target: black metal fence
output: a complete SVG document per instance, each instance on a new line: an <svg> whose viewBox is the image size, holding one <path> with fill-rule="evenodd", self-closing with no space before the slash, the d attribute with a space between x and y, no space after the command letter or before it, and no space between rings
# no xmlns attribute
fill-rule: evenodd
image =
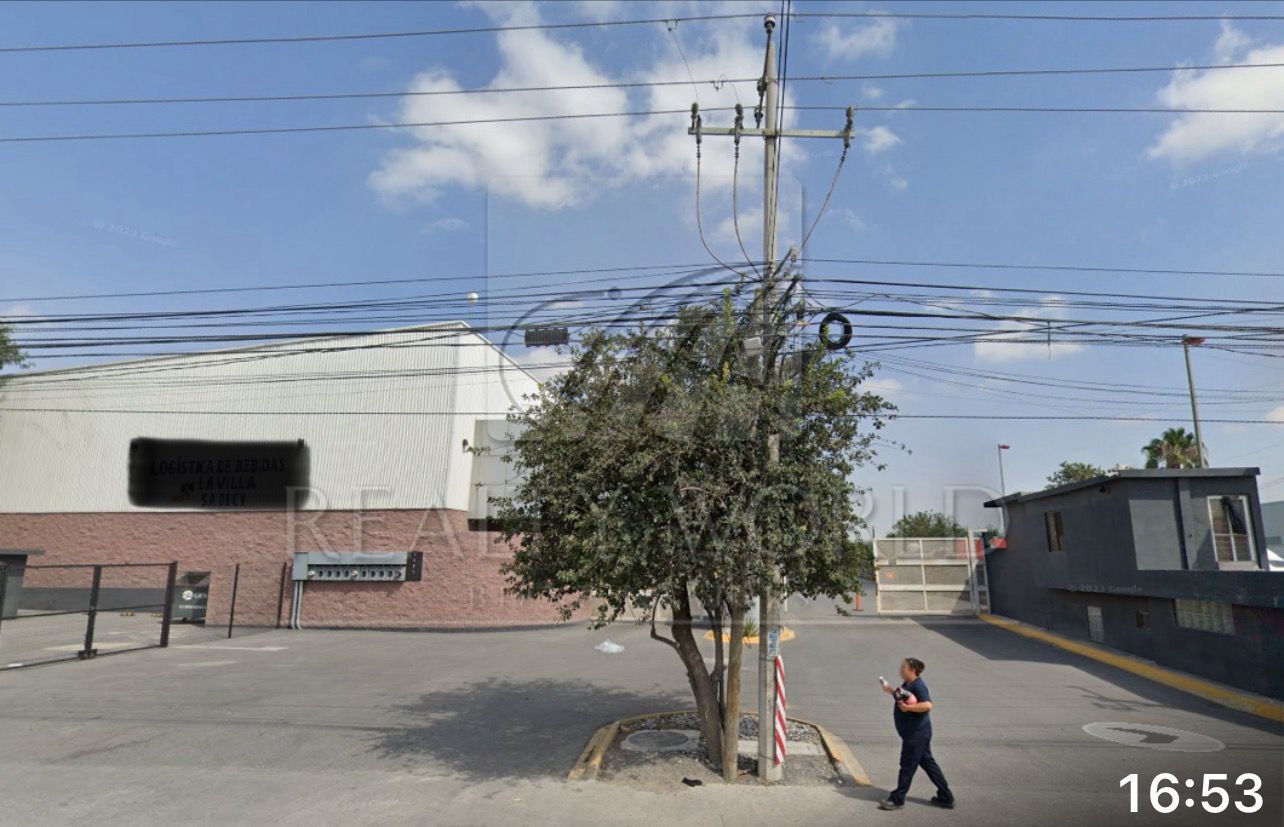
<svg viewBox="0 0 1284 827"><path fill-rule="evenodd" d="M73 659L86 659L125 651L168 646L173 615L177 563L155 563L147 564L77 564L55 565L0 564L0 670Z"/></svg>

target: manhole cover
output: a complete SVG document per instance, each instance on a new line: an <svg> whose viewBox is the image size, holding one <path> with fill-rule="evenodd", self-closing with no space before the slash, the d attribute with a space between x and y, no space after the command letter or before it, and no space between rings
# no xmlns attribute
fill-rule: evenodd
<svg viewBox="0 0 1284 827"><path fill-rule="evenodd" d="M698 732L686 730L642 730L629 734L621 743L621 748L632 751L642 752L696 751L697 747Z"/></svg>
<svg viewBox="0 0 1284 827"><path fill-rule="evenodd" d="M1095 737L1125 745L1165 751L1194 752L1210 752L1224 749L1223 743L1211 737L1179 729L1150 724L1107 722L1098 722L1085 725L1082 730Z"/></svg>

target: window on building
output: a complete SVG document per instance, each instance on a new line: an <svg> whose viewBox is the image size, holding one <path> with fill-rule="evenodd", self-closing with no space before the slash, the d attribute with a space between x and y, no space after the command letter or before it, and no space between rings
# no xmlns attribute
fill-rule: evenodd
<svg viewBox="0 0 1284 827"><path fill-rule="evenodd" d="M1151 624L1149 611L1145 610L1137 610L1135 613L1136 625L1138 629L1145 629L1150 628Z"/></svg>
<svg viewBox="0 0 1284 827"><path fill-rule="evenodd" d="M1175 599L1174 604L1175 621L1179 627L1234 636L1235 628L1231 604L1222 602L1198 600Z"/></svg>
<svg viewBox="0 0 1284 827"><path fill-rule="evenodd" d="M1061 512L1057 511L1045 512L1045 525L1049 552L1063 550L1064 546L1064 532Z"/></svg>
<svg viewBox="0 0 1284 827"><path fill-rule="evenodd" d="M1242 495L1209 496L1208 504L1214 547L1219 567L1256 567L1256 559L1250 520L1248 498Z"/></svg>

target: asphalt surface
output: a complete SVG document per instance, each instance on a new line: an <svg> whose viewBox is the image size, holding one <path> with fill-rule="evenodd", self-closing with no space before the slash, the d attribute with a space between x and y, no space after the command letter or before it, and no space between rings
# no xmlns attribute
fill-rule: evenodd
<svg viewBox="0 0 1284 827"><path fill-rule="evenodd" d="M599 782L566 782L565 775L596 726L625 715L691 706L677 656L635 626L454 633L279 631L0 673L0 822L7 824L339 823L528 824L852 824L961 825L1280 824L1284 781L1284 733L1279 726L1214 705L979 622L842 619L831 606L792 601L788 620L799 636L783 646L792 712L823 724L846 740L880 789L724 787L718 784L653 792ZM875 684L909 654L923 659L936 706L934 750L960 801L957 811L929 808L930 786L920 775L903 811L879 813L875 803L894 780L898 750L887 699ZM1149 781L1161 771L1196 780L1196 798L1203 773L1257 773L1266 805L1256 815L1185 808L1161 816L1148 806ZM1189 753L1122 745L1090 736L1082 727L1095 722L1174 727L1217 739L1226 745L1217 752ZM1141 813L1132 816L1119 779L1136 771L1142 780ZM592 647L608 637L625 646L623 654L601 654ZM749 709L754 703L752 674L745 674Z"/></svg>

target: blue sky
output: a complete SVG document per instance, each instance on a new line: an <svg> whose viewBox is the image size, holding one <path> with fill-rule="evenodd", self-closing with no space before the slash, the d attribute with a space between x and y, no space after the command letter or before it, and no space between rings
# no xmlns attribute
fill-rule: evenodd
<svg viewBox="0 0 1284 827"><path fill-rule="evenodd" d="M441 295L511 291L516 283L492 274L708 261L694 224L693 147L681 116L279 135L0 144L0 315L41 317L60 312L129 312L276 302L280 293L48 302L44 295L459 275L430 289ZM1279 116L899 112L860 112L858 136L831 203L807 250L808 258L1059 264L1277 272L1284 269L1284 125ZM662 80L753 77L761 68L761 23L739 20L537 33L282 44L0 54L0 100L278 94ZM1284 25L1278 22L1080 23L801 19L792 31L791 75L1284 61ZM343 33L771 10L776 4L203 4L0 4L3 45ZM704 84L647 90L329 101L0 109L0 137L445 120L539 113L685 108L696 94L706 109L756 99L751 85ZM907 413L1160 415L1189 428L1189 409L1180 395L1119 401L941 372L949 368L1183 390L1181 348L1079 347L1057 340L1052 347L1000 345L918 349L896 355L935 363L935 368L885 362L875 383ZM1163 427L1158 423L900 420L885 433L911 451L885 450L886 469L860 477L875 492L873 522L884 528L898 509L942 508L946 486L998 486L995 444L1005 442L1008 490L1037 488L1062 459L1140 465L1140 446ZM819 106L967 105L1284 107L1284 70L986 79L919 79L792 84L789 103ZM1034 288L1027 313L1053 319L1086 312L1055 307L1058 291L1083 290L1264 301L1284 300L1284 279L899 267L812 262L809 275ZM1277 359L1196 350L1196 382L1210 389L1204 417L1284 420L1284 370ZM838 159L837 142L786 142L781 247L798 241L801 215L814 215ZM1205 431L1214 464L1261 466L1264 500L1284 498L1284 425L1211 425ZM704 223L716 252L731 257L729 141L705 141ZM1100 4L800 4L796 11L892 9L1102 13ZM1284 4L1112 4L1110 14L1283 14ZM747 141L740 182L741 223L752 253L758 254L760 150ZM420 295L426 288L402 286L290 292L288 300L317 301ZM790 112L794 125L838 129L841 112ZM576 279L557 276L520 285L574 291ZM981 525L994 518L965 507L964 520ZM730 113L709 111L707 125L729 125ZM76 363L37 358L37 369ZM656 283L620 276L620 286Z"/></svg>

